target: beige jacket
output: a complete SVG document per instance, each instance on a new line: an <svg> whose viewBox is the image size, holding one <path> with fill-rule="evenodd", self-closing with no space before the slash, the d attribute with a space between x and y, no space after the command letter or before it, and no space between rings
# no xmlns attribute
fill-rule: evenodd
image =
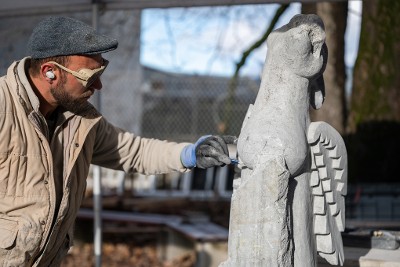
<svg viewBox="0 0 400 267"><path fill-rule="evenodd" d="M30 58L25 58L19 62L13 63L9 68L6 76L0 78L0 266L58 266L71 245L73 237L73 225L86 188L86 179L91 163L105 167L129 172L160 173L185 170L180 161L180 153L185 143L180 144L157 140L141 138L115 127L106 121L94 108L85 114L76 115L66 111L59 116L55 131L51 142L47 141L48 132L46 122L38 110L39 102L28 81L25 67ZM57 195L56 184L57 180L63 195ZM56 198L60 199L59 211L56 215Z"/></svg>

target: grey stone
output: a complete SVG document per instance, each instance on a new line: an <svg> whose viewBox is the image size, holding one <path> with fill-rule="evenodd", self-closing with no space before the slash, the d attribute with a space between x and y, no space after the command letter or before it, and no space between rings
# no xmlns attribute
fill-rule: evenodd
<svg viewBox="0 0 400 267"><path fill-rule="evenodd" d="M326 123L322 122L310 123L309 112L309 105L317 109L322 106L324 98L324 83L322 74L327 63L327 49L325 43L325 34L322 20L317 15L297 15L286 25L272 32L267 40L268 50L260 87L255 103L250 106L242 126L237 146L239 158L239 165L242 169L241 177L234 181L234 189L232 197L228 249L228 259L219 266L233 266L261 266L298 266L311 267L317 265L317 253L332 264L343 264L344 259L342 242L340 232L344 230L344 198L347 188L347 154L343 140L336 130Z"/></svg>
<svg viewBox="0 0 400 267"><path fill-rule="evenodd" d="M375 231L373 236L371 238L371 248L383 249L392 250L398 249L400 245L399 242L400 238L388 231Z"/></svg>

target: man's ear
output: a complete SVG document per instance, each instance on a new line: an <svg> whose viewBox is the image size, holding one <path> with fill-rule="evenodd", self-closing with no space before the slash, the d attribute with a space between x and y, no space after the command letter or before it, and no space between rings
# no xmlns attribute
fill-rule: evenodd
<svg viewBox="0 0 400 267"><path fill-rule="evenodd" d="M324 81L322 73L318 78L311 81L310 88L310 105L315 109L319 109L321 108L325 98L325 86Z"/></svg>
<svg viewBox="0 0 400 267"><path fill-rule="evenodd" d="M56 75L54 69L52 65L46 63L42 65L40 69L40 75L49 82L50 82L56 79Z"/></svg>

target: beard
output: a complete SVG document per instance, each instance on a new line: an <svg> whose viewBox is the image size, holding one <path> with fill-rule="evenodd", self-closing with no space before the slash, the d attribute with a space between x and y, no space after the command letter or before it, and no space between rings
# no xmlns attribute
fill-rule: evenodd
<svg viewBox="0 0 400 267"><path fill-rule="evenodd" d="M50 91L52 95L57 102L59 106L63 107L66 110L71 112L75 114L85 113L85 112L90 110L94 107L87 101L87 97L91 95L93 93L92 92L88 90L86 91L80 96L78 98L73 96L64 90L65 81L61 81L57 86L50 88Z"/></svg>

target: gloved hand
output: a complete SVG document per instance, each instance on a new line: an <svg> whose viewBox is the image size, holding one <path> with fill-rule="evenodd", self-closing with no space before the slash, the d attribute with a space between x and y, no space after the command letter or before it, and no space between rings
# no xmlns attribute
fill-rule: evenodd
<svg viewBox="0 0 400 267"><path fill-rule="evenodd" d="M238 137L225 135L226 136L215 136L207 135L200 138L195 144L191 144L185 147L184 148L181 153L181 161L184 166L188 168L198 167L203 169L212 167L217 166L223 166L231 163L231 159L229 158L229 154L227 144L236 144Z"/></svg>

